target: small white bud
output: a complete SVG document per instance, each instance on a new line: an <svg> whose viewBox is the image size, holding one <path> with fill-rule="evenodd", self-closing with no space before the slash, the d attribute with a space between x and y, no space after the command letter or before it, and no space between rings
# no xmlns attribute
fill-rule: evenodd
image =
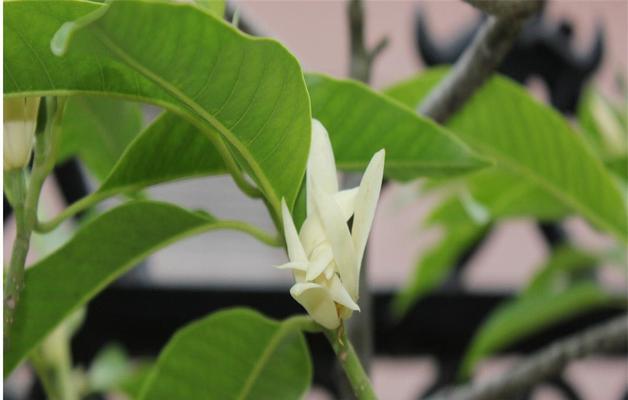
<svg viewBox="0 0 628 400"><path fill-rule="evenodd" d="M38 110L40 99L39 97L28 97L26 98L14 98L4 99L3 109L4 113L3 118L3 165L5 171L20 169L24 167L29 163L34 141Z"/></svg>

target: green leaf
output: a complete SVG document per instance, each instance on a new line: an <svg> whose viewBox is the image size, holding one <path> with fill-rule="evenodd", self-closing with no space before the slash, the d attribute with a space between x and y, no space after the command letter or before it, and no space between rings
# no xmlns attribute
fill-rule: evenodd
<svg viewBox="0 0 628 400"><path fill-rule="evenodd" d="M424 254L415 267L414 276L397 295L393 307L396 314L401 316L416 302L436 288L447 278L459 259L473 243L486 233L489 222L496 222L503 219L521 217L533 217L548 221L556 220L565 216L566 210L563 204L557 201L553 196L524 180L513 181L513 176L509 173L492 168L482 170L462 178L462 182L454 182L456 190L442 201L429 213L424 222L427 227L439 226L445 231L443 239Z"/></svg>
<svg viewBox="0 0 628 400"><path fill-rule="evenodd" d="M135 362L133 372L124 379L116 389L117 392L124 393L130 399L135 399L139 398L140 393L154 366L155 360L140 360L139 362Z"/></svg>
<svg viewBox="0 0 628 400"><path fill-rule="evenodd" d="M110 283L155 251L185 237L216 229L227 229L248 230L237 223L217 220L205 213L191 212L170 204L147 201L137 201L126 203L99 216L87 223L62 247L27 270L22 298L17 308L13 328L10 333L10 340L4 355L4 369L5 377L48 334L66 317L85 304Z"/></svg>
<svg viewBox="0 0 628 400"><path fill-rule="evenodd" d="M428 174L447 174L477 167L482 164L457 140L451 139L451 135L431 122L416 115L409 110L354 82L334 80L311 74L308 79L313 97L318 98L330 91L337 92L336 97L352 96L356 118L367 121L370 117L371 108L375 107L382 112L389 113L398 121L405 121L408 129L399 126L390 128L387 134L370 137L361 124L345 124L327 108L315 109L314 117L322 119L331 125L330 132L337 152L339 167L347 169L364 169L373 154L383 146L387 146L387 175L392 178L409 179ZM217 151L209 139L199 131L197 127L171 112L165 112L150 125L129 147L99 190L100 194L110 194L139 189L154 184L185 178L225 173L226 169ZM403 145L403 139L414 140L417 131L425 142L431 142L448 150L442 153L442 164L447 164L443 171L436 170L434 162L438 156L425 153L426 144L417 151L407 151L409 147ZM401 139L397 141L384 138L396 135ZM346 138L359 137L364 139L352 142ZM448 155L458 152L460 157ZM460 168L450 168L450 163ZM353 142L354 147L346 145Z"/></svg>
<svg viewBox="0 0 628 400"><path fill-rule="evenodd" d="M605 163L608 169L624 182L624 184L628 185L628 155L622 156L606 160Z"/></svg>
<svg viewBox="0 0 628 400"><path fill-rule="evenodd" d="M397 102L372 90L359 82L346 80L338 80L320 75L308 74L306 78L311 99L313 116L321 121L329 132L338 168L346 170L363 170L374 153L383 148L386 149L385 173L388 178L405 181L422 176L433 176L457 174L485 166L485 162L479 159L464 144L448 131Z"/></svg>
<svg viewBox="0 0 628 400"><path fill-rule="evenodd" d="M468 103L446 125L480 154L495 160L499 167L506 169L519 179L523 179L546 190L573 210L582 214L597 226L614 234L624 241L628 240L628 220L625 203L618 187L602 164L557 112L533 99L524 89L507 79L500 77L494 77L478 91ZM429 90L443 77L446 71L441 69L429 71L417 77L401 83L386 91L389 95L412 107L416 107Z"/></svg>
<svg viewBox="0 0 628 400"><path fill-rule="evenodd" d="M606 307L618 303L617 297L609 294L596 284L587 282L576 284L559 293L547 293L521 297L500 307L488 317L473 339L469 348L463 360L461 371L464 376L469 376L475 366L479 361L500 350L528 336L559 322L600 307Z"/></svg>
<svg viewBox="0 0 628 400"><path fill-rule="evenodd" d="M148 186L178 179L210 175L221 174L227 172L224 164L217 151L208 138L200 133L196 127L174 114L166 112L160 116L144 131L130 145L98 191L102 193L117 193L130 189L136 190Z"/></svg>
<svg viewBox="0 0 628 400"><path fill-rule="evenodd" d="M465 177L462 187L455 196L444 201L431 213L426 222L430 224L440 223L447 226L460 223L472 223L473 221L464 203L466 196L471 198L486 210L489 218L493 221L510 218L531 217L545 221L554 221L564 218L568 213L567 208L551 194L526 180L517 179L512 173L493 168L483 170Z"/></svg>
<svg viewBox="0 0 628 400"><path fill-rule="evenodd" d="M342 114L333 115L327 107L314 108L314 117L327 122L338 159L339 168L364 170L374 152L385 146L387 150L387 175L392 178L409 179L428 174L443 174L474 168L481 164L468 150L449 134L434 124L363 86L350 81L339 81L309 74L308 83L314 100L334 91L337 98L351 96L354 106ZM135 141L102 187L99 192L118 192L129 187L142 187L175 179L214 174L225 172L224 164L210 141L194 126L174 114L166 112L160 117ZM372 108L391 115L398 121L405 121L406 126L389 127L386 135L371 131L374 136L364 130L364 124L351 123L343 124L339 117L358 110L354 118L366 121L373 115ZM434 160L438 161L439 154L428 154L424 151L429 145L420 146L420 151L407 151L410 147L402 145L404 140L408 140L419 131L423 142L431 142L446 149L442 154L441 164L448 164L442 171L436 170ZM385 139L398 136L399 140ZM450 165L459 165L459 168L450 168ZM356 137L361 140L347 140Z"/></svg>
<svg viewBox="0 0 628 400"><path fill-rule="evenodd" d="M410 281L395 297L392 307L396 316L401 318L410 308L414 304L427 294L439 286L448 276L451 270L470 245L480 238L486 231L485 227L472 224L463 224L455 227L447 227L439 243L426 252L415 267L414 277Z"/></svg>
<svg viewBox="0 0 628 400"><path fill-rule="evenodd" d="M141 399L240 399L285 399L289 400L302 398L309 387L312 375L310 359L303 334L286 322L279 322L268 319L256 312L246 309L232 309L214 313L179 330L162 351L157 362L142 391Z"/></svg>
<svg viewBox="0 0 628 400"><path fill-rule="evenodd" d="M605 159L625 156L628 151L628 127L625 120L627 111L625 101L617 111L608 99L593 89L588 89L579 104L577 114L579 124L589 142L596 150L601 158Z"/></svg>
<svg viewBox="0 0 628 400"><path fill-rule="evenodd" d="M298 192L304 173L309 144L311 121L309 101L302 73L297 61L282 45L270 39L251 38L194 5L143 1L114 1L102 7L88 2L76 1L9 2L5 5L4 48L5 95L57 95L87 93L122 97L155 104L173 111L198 127L212 142L223 158L235 157L245 171L254 179L277 214L282 196L292 206ZM64 54L61 58L52 55L51 48L58 54Z"/></svg>
<svg viewBox="0 0 628 400"><path fill-rule="evenodd" d="M68 99L63 119L61 142L58 157L58 163L72 156L78 156L92 174L100 181L104 180L120 157L124 150L140 131L142 126L142 114L139 104L105 98L79 96Z"/></svg>
<svg viewBox="0 0 628 400"><path fill-rule="evenodd" d="M544 266L532 279L522 294L524 296L533 296L536 294L559 292L566 289L572 284L579 273L588 272L597 265L599 265L600 260L592 254L583 251L569 246L564 246L556 249Z"/></svg>
<svg viewBox="0 0 628 400"><path fill-rule="evenodd" d="M226 0L193 0L194 3L212 13L221 19L225 14Z"/></svg>

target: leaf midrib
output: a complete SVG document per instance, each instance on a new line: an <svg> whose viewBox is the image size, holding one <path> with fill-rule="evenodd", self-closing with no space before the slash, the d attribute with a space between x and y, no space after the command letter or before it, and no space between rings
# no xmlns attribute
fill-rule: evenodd
<svg viewBox="0 0 628 400"><path fill-rule="evenodd" d="M524 176L528 179L539 184L539 185L574 209L586 216L601 227L613 233L624 242L628 242L628 234L617 227L606 222L604 217L600 215L594 210L582 205L571 193L567 193L557 188L555 184L543 178L543 176L534 171L530 170L525 164L511 160L509 156L504 154L492 147L484 143L474 143L474 146L486 154L490 154L503 165L509 168L516 173Z"/></svg>
<svg viewBox="0 0 628 400"><path fill-rule="evenodd" d="M250 374L248 376L240 392L237 397L238 400L245 400L251 392L254 384L260 376L265 365L267 365L269 360L281 342L284 337L291 329L290 325L284 321L277 330L273 334Z"/></svg>
<svg viewBox="0 0 628 400"><path fill-rule="evenodd" d="M187 106L202 118L206 122L222 134L240 153L258 179L263 191L277 213L279 209L279 201L277 196L269 182L252 156L237 138L221 123L212 115L207 112L202 106L186 95L174 85L163 79L152 71L145 67L109 38L106 33L99 28L95 26L94 31L103 44L118 56L130 67L155 82ZM202 127L200 128L209 136L213 136L214 133ZM176 108L173 103L168 103L172 109ZM186 113L184 109L178 109L179 112Z"/></svg>

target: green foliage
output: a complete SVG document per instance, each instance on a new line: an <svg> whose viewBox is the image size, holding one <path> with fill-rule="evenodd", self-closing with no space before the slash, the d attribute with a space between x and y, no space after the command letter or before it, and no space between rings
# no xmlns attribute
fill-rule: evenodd
<svg viewBox="0 0 628 400"><path fill-rule="evenodd" d="M457 178L453 192L428 216L427 225L443 228L443 239L421 259L414 279L395 301L396 313L402 313L419 298L442 283L457 260L498 219L529 216L544 220L557 220L574 211L623 240L628 240L625 196L602 162L626 183L626 112L590 95L579 117L588 141L576 136L565 120L504 78L493 78L444 128L415 113L418 102L443 76L443 70L433 70L379 94L361 83L311 74L304 77L296 58L276 41L247 36L223 20L224 0L194 0L186 4L162 1L112 1L102 5L87 0L6 2L4 6L5 96L70 96L64 118L60 160L77 155L102 185L94 195L75 204L61 219L104 198L172 180L230 172L246 194L264 199L279 227L279 200L286 197L298 223L303 220L305 195L302 183L308 153L312 115L328 128L339 169L363 171L374 152L386 147L386 177L403 182L421 177ZM303 397L311 383L311 364L301 329L313 321L299 316L281 322L270 320L248 309L221 311L180 329L165 347L156 363L134 368L121 347L108 347L96 358L87 375L87 386L92 392L121 391L142 399L291 399ZM58 357L70 371L69 349L59 351L59 342L68 347L72 321L90 299L149 254L181 238L218 228L242 230L268 243L277 242L255 228L159 202L130 201L85 223L68 242L28 270L4 355L5 377L27 356L43 362ZM617 299L589 279L596 258L570 248L558 250L518 298L496 310L475 337L462 367L467 375L479 360L557 321L594 308L616 303ZM142 132L141 111L137 102L150 103L166 110Z"/></svg>
<svg viewBox="0 0 628 400"><path fill-rule="evenodd" d="M373 154L382 148L386 148L386 176L392 179L406 181L422 176L443 176L465 172L485 165L469 148L448 131L397 102L375 92L359 82L338 80L323 76L310 74L306 76L312 104L312 113L328 129L339 169L350 170L363 170Z"/></svg>
<svg viewBox="0 0 628 400"><path fill-rule="evenodd" d="M226 5L226 1L222 0L193 0L194 3L212 13L220 18L224 17Z"/></svg>
<svg viewBox="0 0 628 400"><path fill-rule="evenodd" d="M606 165L608 169L619 177L623 181L624 185L628 185L628 155L624 155L606 160Z"/></svg>
<svg viewBox="0 0 628 400"><path fill-rule="evenodd" d="M393 310L396 316L400 317L408 311L410 307L424 296L436 288L447 278L459 259L475 241L479 240L486 231L486 227L471 223L447 227L441 239L437 244L424 254L415 267L414 275L402 290L396 294L393 304Z"/></svg>
<svg viewBox="0 0 628 400"><path fill-rule="evenodd" d="M468 198L472 200L483 208L491 220L499 220L508 218L531 217L545 221L555 221L567 216L568 212L566 207L545 191L525 180L516 180L512 174L494 168L481 171L467 177L462 184L454 188L454 195L447 201L441 203L428 217L427 223L433 225L439 223L447 226L460 223L473 222L468 209Z"/></svg>
<svg viewBox="0 0 628 400"><path fill-rule="evenodd" d="M101 187L98 193L117 193L131 189L136 190L140 188L177 179L220 174L225 173L226 169L223 162L215 148L207 137L201 134L195 126L180 118L174 114L166 112L160 116L132 142Z"/></svg>
<svg viewBox="0 0 628 400"><path fill-rule="evenodd" d="M594 255L572 247L567 246L557 248L546 263L544 267L539 270L530 281L521 295L528 296L552 292L559 292L568 288L573 282L581 279L583 274L585 279L590 277L593 268L601 262L599 258Z"/></svg>
<svg viewBox="0 0 628 400"><path fill-rule="evenodd" d="M101 6L86 2L70 1L66 2L10 2L5 5L5 94L9 95L91 93L122 97L155 104L169 109L192 123L209 138L225 160L235 159L255 181L276 214L281 196L293 205L304 173L311 127L308 95L298 62L284 47L272 40L250 38L226 23L192 5L141 1L120 1Z"/></svg>
<svg viewBox="0 0 628 400"><path fill-rule="evenodd" d="M439 227L444 230L443 238L420 259L415 268L414 276L397 295L393 305L396 315L403 315L411 305L436 288L445 280L458 261L471 245L482 237L488 230L489 223L509 218L532 217L547 221L553 221L564 217L567 213L566 207L545 191L525 180L513 180L512 174L493 168L482 170L449 185L441 183L437 186L441 189L450 188L452 192L432 210L425 220L426 227Z"/></svg>
<svg viewBox="0 0 628 400"><path fill-rule="evenodd" d="M162 351L138 399L224 399L289 400L303 398L310 385L312 372L308 350L302 333L287 320L283 322L272 321L249 309L232 309L214 313L179 330Z"/></svg>
<svg viewBox="0 0 628 400"><path fill-rule="evenodd" d="M100 181L105 179L125 149L140 131L142 127L142 116L141 109L138 104L106 98L80 96L69 98L63 118L63 129L57 162L62 162L72 156L78 156L90 172Z"/></svg>
<svg viewBox="0 0 628 400"><path fill-rule="evenodd" d="M473 97L447 124L452 131L481 154L494 160L500 168L512 174L513 182L523 180L546 191L570 209L586 217L595 225L612 233L622 240L628 240L628 221L624 199L617 185L603 165L586 145L573 131L565 120L552 109L537 102L519 86L504 78L494 77L482 88ZM389 95L414 108L425 95L445 74L445 70L432 70L387 90Z"/></svg>
<svg viewBox="0 0 628 400"><path fill-rule="evenodd" d="M387 147L387 176L393 179L407 180L427 175L445 175L467 171L484 165L470 151L447 131L398 104L355 82L335 80L318 76L308 76L308 86L313 99L321 99L329 95L339 100L350 98L356 107L352 109L352 123L344 123L347 117L347 110L336 107L332 104L324 107L320 104L313 109L314 117L322 120L328 128L336 149L339 168L347 170L363 170L375 151ZM100 189L99 193L117 193L177 179L225 173L226 168L214 146L195 126L172 113L166 112L154 121L131 145ZM376 125L367 124L376 112L383 117L387 115L393 116L396 125L378 131ZM407 146L406 142L420 142L418 146ZM416 132L420 133L420 140L416 140Z"/></svg>
<svg viewBox="0 0 628 400"><path fill-rule="evenodd" d="M628 93L623 92L623 101L615 104L593 89L589 89L579 104L578 113L578 121L581 129L591 145L605 162L608 169L618 177L623 185L628 185Z"/></svg>
<svg viewBox="0 0 628 400"><path fill-rule="evenodd" d="M4 370L5 376L48 334L67 316L86 303L110 283L150 254L175 241L191 235L211 230L228 228L239 229L237 225L219 221L204 213L191 212L170 204L148 201L127 202L99 216L85 225L62 247L27 270L22 298L16 310L15 323L11 332L11 341L4 354Z"/></svg>
<svg viewBox="0 0 628 400"><path fill-rule="evenodd" d="M593 256L571 248L559 248L544 267L534 276L529 285L518 297L502 305L492 312L475 335L463 360L461 373L467 377L479 361L498 351L506 348L521 339L577 315L602 307L625 305L626 299L609 293L598 284L582 276L582 272L594 268L598 260Z"/></svg>
<svg viewBox="0 0 628 400"><path fill-rule="evenodd" d="M623 104L617 105L614 104L602 95L593 89L588 89L579 104L577 117L581 128L587 139L602 159L615 158L625 156L628 152L628 132L627 117L628 113L627 108L628 104L624 98Z"/></svg>

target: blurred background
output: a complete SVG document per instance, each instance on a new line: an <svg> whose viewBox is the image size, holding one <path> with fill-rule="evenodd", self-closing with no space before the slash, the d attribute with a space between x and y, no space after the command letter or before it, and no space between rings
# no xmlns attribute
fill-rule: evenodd
<svg viewBox="0 0 628 400"><path fill-rule="evenodd" d="M292 281L291 273L270 268L286 261L282 250L269 248L242 234L216 231L179 242L156 254L122 280L119 288L184 289L198 293L208 288L220 288L225 291L286 292ZM365 1L367 44L373 46L381 37L388 37L389 43L373 65L372 85L379 90L415 74L427 67L417 45L417 14L420 10L425 27L436 45L445 48L478 20L479 13L462 1ZM345 1L233 1L232 6L240 9L242 19L266 35L278 39L300 60L305 70L325 73L338 77L348 77L349 43ZM389 293L403 286L412 275L417 262L439 237L439 231L421 228L421 221L438 200L432 196L421 196L420 182L406 185L389 184L382 195L369 247L369 283L374 292ZM594 86L611 99L618 98L616 75L628 76L628 2L624 0L549 0L543 18L544 23L557 35L572 37L568 49L585 58L592 53L598 30L602 32L603 48L600 61L590 73L582 76L581 83ZM458 293L482 293L484 300L506 296L521 288L548 257L548 243L535 222L521 219L499 223L473 254L460 274ZM241 194L230 178L222 176L167 184L148 190L149 196L191 208L205 208L220 218L241 219L271 231L273 227L263 205ZM576 362L569 366L564 375L569 391L552 384L538 387L530 398L547 400L568 398L598 400L628 398L628 367L625 359L599 357ZM378 354L374 359L372 374L376 390L382 399L415 399L435 384L443 370L435 355L425 351L421 354ZM593 231L580 218L570 218L561 225L569 237L587 249L602 250L612 245L611 240ZM65 202L63 192L55 180L50 178L44 189L45 215L52 216L62 209ZM475 380L504 372L521 354L506 354L481 364ZM609 287L625 291L628 286L624 275L611 265L600 269L600 279ZM444 308L445 302L427 300L434 308L431 317L444 320L461 318L462 307ZM99 330L100 339L84 339L82 348L89 357L98 342L117 338L124 342L125 333L105 330ZM552 92L538 75L525 82L540 101L549 101ZM5 263L13 238L13 227L10 217L4 224ZM331 398L324 388L318 386L308 398L315 399ZM420 336L422 325L435 324L435 320L413 321ZM155 117L158 110L146 107L146 123ZM83 169L81 174L90 191L95 185ZM110 303L97 301L90 307L102 307L105 316ZM26 371L17 371L13 380L28 380ZM61 233L58 242L44 245L46 252L64 241ZM459 334L466 335L474 332L470 328ZM67 233L72 228L70 223L63 228ZM120 313L121 320L132 316Z"/></svg>

